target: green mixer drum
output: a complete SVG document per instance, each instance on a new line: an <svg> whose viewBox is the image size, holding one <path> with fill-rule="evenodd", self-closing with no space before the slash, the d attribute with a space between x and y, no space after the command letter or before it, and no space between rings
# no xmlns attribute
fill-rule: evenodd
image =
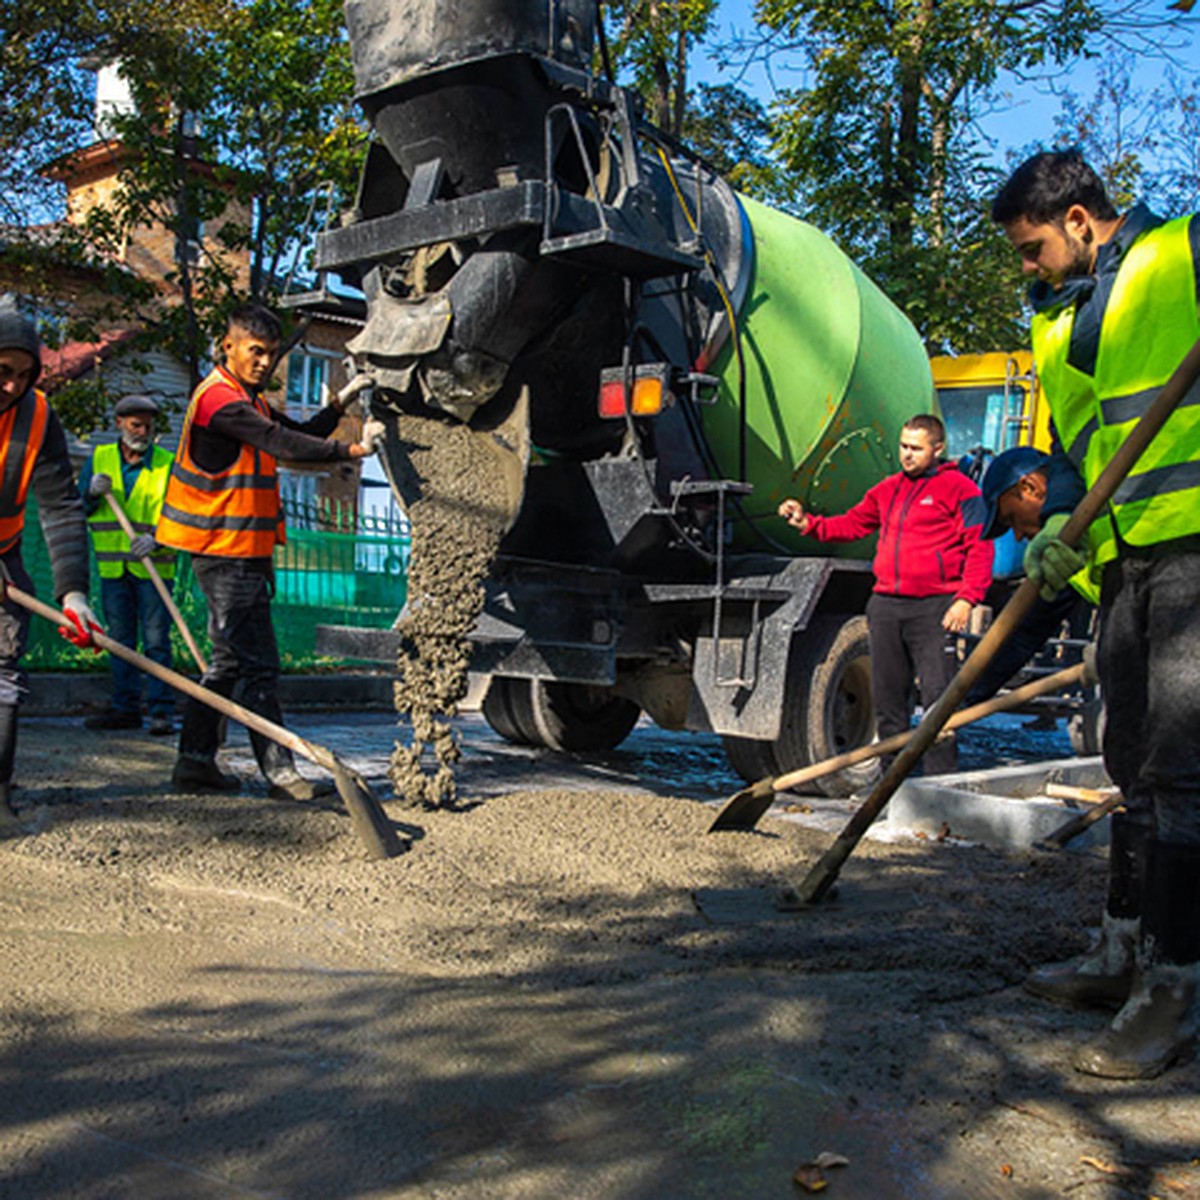
<svg viewBox="0 0 1200 1200"><path fill-rule="evenodd" d="M872 484L897 468L896 445L904 420L915 413L937 411L930 364L915 329L895 306L827 237L810 225L740 196L752 245L751 276L737 315L746 377L746 478L755 488L742 506L764 533L796 550L818 552L816 543L799 538L774 515L781 500L792 495L816 512L835 515L858 501ZM739 366L729 338L713 366L721 382L717 402L705 411L704 426L723 476L739 477ZM873 540L819 551L863 558L871 554ZM743 522L736 522L735 543L750 550L764 545Z"/></svg>

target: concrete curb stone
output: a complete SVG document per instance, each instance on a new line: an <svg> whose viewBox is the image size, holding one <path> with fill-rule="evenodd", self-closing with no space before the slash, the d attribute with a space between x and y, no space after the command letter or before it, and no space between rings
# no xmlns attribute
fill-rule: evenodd
<svg viewBox="0 0 1200 1200"><path fill-rule="evenodd" d="M371 711L393 711L393 676L387 673L355 670L340 673L283 675L280 681L280 700L284 710L319 711L348 708ZM21 707L24 714L34 716L61 716L81 714L106 708L111 691L111 676L106 672L38 672L29 675L29 693Z"/></svg>

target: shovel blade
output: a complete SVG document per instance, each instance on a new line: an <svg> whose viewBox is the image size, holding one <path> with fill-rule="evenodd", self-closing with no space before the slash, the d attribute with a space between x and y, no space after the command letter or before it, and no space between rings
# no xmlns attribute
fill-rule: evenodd
<svg viewBox="0 0 1200 1200"><path fill-rule="evenodd" d="M764 779L737 793L726 802L709 828L708 833L731 830L744 831L753 830L761 818L773 804L776 794L773 779Z"/></svg>
<svg viewBox="0 0 1200 1200"><path fill-rule="evenodd" d="M407 845L401 840L378 800L364 780L339 761L335 761L331 767L337 789L349 815L355 832L365 846L371 859L376 860L394 857L408 849Z"/></svg>

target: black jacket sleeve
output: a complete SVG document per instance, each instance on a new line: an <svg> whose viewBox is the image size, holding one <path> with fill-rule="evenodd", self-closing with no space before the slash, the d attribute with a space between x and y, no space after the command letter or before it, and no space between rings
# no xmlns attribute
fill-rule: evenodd
<svg viewBox="0 0 1200 1200"><path fill-rule="evenodd" d="M1068 587L1051 601L1047 601L1039 596L982 673L964 700L964 706L970 706L991 698L1043 648L1047 640L1058 635L1063 625L1069 618L1079 598L1074 589Z"/></svg>
<svg viewBox="0 0 1200 1200"><path fill-rule="evenodd" d="M329 406L307 422L299 423L277 412L267 419L248 402L227 403L214 413L207 428L193 428L192 452L200 466L207 470L224 470L236 456L239 444L248 444L278 459L302 462L322 462L343 461L350 458L350 445L327 438L340 420L340 412Z"/></svg>
<svg viewBox="0 0 1200 1200"><path fill-rule="evenodd" d="M42 447L33 468L31 486L37 501L40 519L53 573L55 598L60 601L68 592L77 591L87 594L89 588L88 539L82 501L73 477L64 432L56 415L51 409Z"/></svg>

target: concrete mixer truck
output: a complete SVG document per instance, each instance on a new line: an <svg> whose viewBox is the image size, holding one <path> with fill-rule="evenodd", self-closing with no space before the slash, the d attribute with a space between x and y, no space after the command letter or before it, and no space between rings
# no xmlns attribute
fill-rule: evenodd
<svg viewBox="0 0 1200 1200"><path fill-rule="evenodd" d="M502 737L564 750L597 750L620 744L642 712L664 727L720 733L734 769L748 780L779 773L871 740L873 724L865 606L871 587L870 544L828 550L794 537L774 513L788 494L824 513L843 511L896 465L894 447L904 418L935 407L930 367L915 330L875 285L816 228L738 195L703 163L643 120L637 97L591 69L606 58L592 0L351 0L345 5L358 94L374 132L352 214L319 237L316 265L362 290L366 323L349 345L373 413L389 424L385 469L404 506L429 482L412 469L411 446L465 428L490 445L492 468L504 481L503 537L487 578L485 607L472 632L471 670L488 681L482 712ZM365 659L391 658L394 634L327 629L323 648ZM875 769L870 763L824 781L832 795L864 786ZM420 439L400 432L401 419L424 423Z"/></svg>

